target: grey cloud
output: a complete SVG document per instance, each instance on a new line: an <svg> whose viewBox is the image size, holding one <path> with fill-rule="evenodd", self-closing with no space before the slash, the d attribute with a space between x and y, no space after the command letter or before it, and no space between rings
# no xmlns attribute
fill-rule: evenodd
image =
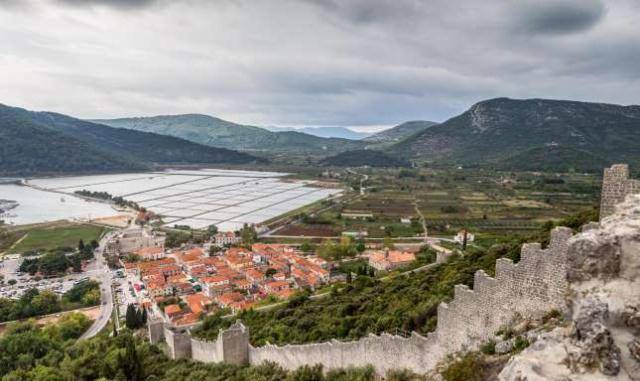
<svg viewBox="0 0 640 381"><path fill-rule="evenodd" d="M152 5L158 2L158 0L56 0L60 3L73 6L105 6L122 9L133 9L144 8L148 6Z"/></svg>
<svg viewBox="0 0 640 381"><path fill-rule="evenodd" d="M634 104L640 97L640 81L636 64L640 59L640 27L637 23L640 10L635 0L568 0L564 1L442 0L266 0L172 0L121 1L33 0L34 12L0 9L0 102L42 110L47 109L84 117L112 117L195 112L206 113L242 123L264 125L368 125L392 124L412 119L445 120L480 100L498 96L521 97L546 97Z"/></svg>
<svg viewBox="0 0 640 381"><path fill-rule="evenodd" d="M532 2L524 6L520 5L516 13L517 15L516 20L524 32L538 34L567 34L585 31L590 29L600 22L604 17L607 10L601 0L542 0Z"/></svg>

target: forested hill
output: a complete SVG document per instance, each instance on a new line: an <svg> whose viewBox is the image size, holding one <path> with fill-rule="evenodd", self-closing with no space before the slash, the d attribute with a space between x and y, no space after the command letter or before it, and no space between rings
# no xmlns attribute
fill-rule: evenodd
<svg viewBox="0 0 640 381"><path fill-rule="evenodd" d="M115 128L88 122L60 114L48 112L34 112L23 109L0 105L0 176L72 173L78 173L141 170L150 168L153 164L236 164L247 163L258 160L254 156L230 150L210 147L173 137Z"/></svg>
<svg viewBox="0 0 640 381"><path fill-rule="evenodd" d="M628 106L570 101L537 99L517 100L505 98L498 98L477 103L467 111L445 122L427 129L391 147L390 152L396 155L427 162L460 165L494 167L503 169L598 170L615 162L637 162L640 158L640 106Z"/></svg>
<svg viewBox="0 0 640 381"><path fill-rule="evenodd" d="M410 163L404 160L392 157L380 151L372 150L356 150L341 153L334 156L328 157L320 161L320 164L325 166L346 167L361 167L365 166L374 167L406 167L410 166Z"/></svg>
<svg viewBox="0 0 640 381"><path fill-rule="evenodd" d="M415 134L425 130L438 124L436 122L426 121L409 121L367 137L363 139L365 142L373 144L390 144L399 142Z"/></svg>
<svg viewBox="0 0 640 381"><path fill-rule="evenodd" d="M295 131L271 131L253 126L237 124L207 115L197 114L185 114L181 115L171 115L100 120L93 121L115 127L150 132L177 137L215 147L225 147L239 150L273 152L308 152L312 153L325 152L338 152L361 148L365 145L362 142L339 138L326 138Z"/></svg>

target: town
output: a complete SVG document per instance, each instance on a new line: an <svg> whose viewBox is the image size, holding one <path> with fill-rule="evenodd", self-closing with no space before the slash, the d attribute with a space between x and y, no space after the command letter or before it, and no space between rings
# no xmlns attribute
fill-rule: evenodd
<svg viewBox="0 0 640 381"><path fill-rule="evenodd" d="M123 269L114 271L114 283L121 297L120 314L123 315L131 303L137 308L148 310L174 326L190 326L198 323L204 315L225 311L232 313L288 299L297 291L308 290L313 292L327 285L351 279L351 275L336 271L336 263L322 258L315 254L306 253L295 246L283 244L254 243L247 247L242 245L241 239L232 232L220 232L214 235L210 241L200 245L189 244L175 249L165 249L165 235L143 227L133 227L115 234L106 244L105 256L116 256ZM386 249L366 250L359 255L359 259L365 259L372 271L390 271L407 265L416 260L415 252L392 250Z"/></svg>

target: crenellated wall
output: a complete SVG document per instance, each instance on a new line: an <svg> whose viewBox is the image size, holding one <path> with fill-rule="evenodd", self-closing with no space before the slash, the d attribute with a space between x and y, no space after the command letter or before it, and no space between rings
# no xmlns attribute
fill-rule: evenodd
<svg viewBox="0 0 640 381"><path fill-rule="evenodd" d="M549 245L545 250L538 244L523 244L520 261L515 265L510 259L498 259L496 263L496 278L489 277L483 270L475 273L473 290L463 285L455 286L453 299L448 303L440 303L438 310L438 324L436 330L425 337L415 333L408 338L386 334L369 336L359 340L345 342L333 340L323 343L296 345L251 347L248 331L239 321L229 329L220 332L217 340L209 342L190 338L188 342L189 350L184 348L185 343L181 336L165 330L166 339L178 341L169 345L170 351L180 358L188 352L196 360L206 362L225 362L259 364L265 361L275 362L288 369L294 369L304 365L321 363L326 369L372 365L379 374L384 374L388 369L407 368L419 373L429 372L449 354L467 349L473 349L490 338L517 314L524 317L537 317L553 309L563 310L565 306L564 297L568 286L566 278L566 265L568 242L572 235L571 228L557 228L552 231Z"/></svg>
<svg viewBox="0 0 640 381"><path fill-rule="evenodd" d="M219 331L218 338L214 341L208 341L191 338L191 343L192 359L205 362L223 362L238 364L245 364L249 362L249 333L245 326L237 322L228 329Z"/></svg>
<svg viewBox="0 0 640 381"><path fill-rule="evenodd" d="M615 212L615 205L623 202L626 196L635 193L640 193L640 181L629 179L629 169L627 164L616 164L604 170L601 195L600 220L609 216Z"/></svg>

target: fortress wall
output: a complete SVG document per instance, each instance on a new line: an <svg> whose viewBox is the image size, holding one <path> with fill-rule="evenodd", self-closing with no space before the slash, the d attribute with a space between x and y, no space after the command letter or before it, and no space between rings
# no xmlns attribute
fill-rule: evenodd
<svg viewBox="0 0 640 381"><path fill-rule="evenodd" d="M216 362L220 362L224 361L223 353L220 349L220 346L217 340L215 341L209 341L192 338L191 339L192 360L200 361L205 363Z"/></svg>
<svg viewBox="0 0 640 381"><path fill-rule="evenodd" d="M383 374L390 368L408 368L420 374L434 369L437 363L450 353L466 349L472 349L490 338L517 313L525 317L535 317L543 314L554 308L564 309L564 295L567 287L565 265L568 239L573 235L571 229L557 228L552 232L550 246L544 251L539 244L524 244L520 261L517 265L506 259L498 259L495 278L491 278L482 270L475 273L473 291L463 284L455 286L453 300L449 303L441 303L438 309L438 325L436 331L424 337L415 333L409 338L390 335L371 336L356 341L344 342L334 341L316 344L250 347L249 358L251 364L258 364L267 361L275 362L288 369L294 369L303 365L320 363L326 368L373 365L379 374Z"/></svg>
<svg viewBox="0 0 640 381"><path fill-rule="evenodd" d="M327 369L336 368L373 366L378 374L385 374L388 369L408 368L420 373L425 373L433 369L444 355L438 345L436 336L432 334L425 337L414 333L411 337L407 338L386 334L378 336L374 335L355 341L342 342L334 340L325 343L281 346L268 345L260 347L249 347L249 359L251 364L260 364L266 361L276 362L287 369L295 369L304 365L321 364Z"/></svg>
<svg viewBox="0 0 640 381"><path fill-rule="evenodd" d="M218 337L215 341L209 341L191 338L191 343L192 359L203 362L223 362L238 364L245 364L249 362L249 334L247 329L241 323L236 323L228 329L219 332Z"/></svg>
<svg viewBox="0 0 640 381"><path fill-rule="evenodd" d="M503 258L496 260L496 278L489 277L482 269L474 274L474 290L464 285L455 285L454 296L450 303L441 303L438 308L438 324L436 331L424 337L414 332L410 338L386 334L369 336L359 340L344 342L333 340L329 342L297 345L251 347L249 343L249 332L239 321L228 329L220 332L216 341L209 342L191 338L188 332L165 328L164 332L171 358L191 357L198 361L260 364L265 361L274 362L288 369L294 369L304 365L322 364L327 369L373 365L378 374L384 374L388 369L407 368L419 373L429 372L449 354L467 349L474 349L483 342L493 337L495 333L518 314L524 317L537 317L553 309L564 309L564 296L567 288L566 271L566 259L569 238L573 235L570 228L556 228L551 233L550 245L544 250L540 244L523 244L520 263Z"/></svg>
<svg viewBox="0 0 640 381"><path fill-rule="evenodd" d="M640 181L629 179L629 169L627 164L616 164L604 170L601 196L600 217L601 220L611 215L615 212L615 206L623 201L627 195L631 194L640 193Z"/></svg>
<svg viewBox="0 0 640 381"><path fill-rule="evenodd" d="M440 343L450 352L458 351L466 348L470 349L494 336L496 332L517 314L523 317L536 317L545 313L552 309L564 309L564 295L567 288L566 273L566 264L567 242L573 233L568 228L555 228L551 234L551 242L548 248L543 250L539 244L523 244L520 263L515 264L509 259L498 259L496 263L496 278L491 278L483 270L475 273L473 290L463 285L456 285L453 300L449 303L441 303L438 310L438 324L436 332Z"/></svg>

